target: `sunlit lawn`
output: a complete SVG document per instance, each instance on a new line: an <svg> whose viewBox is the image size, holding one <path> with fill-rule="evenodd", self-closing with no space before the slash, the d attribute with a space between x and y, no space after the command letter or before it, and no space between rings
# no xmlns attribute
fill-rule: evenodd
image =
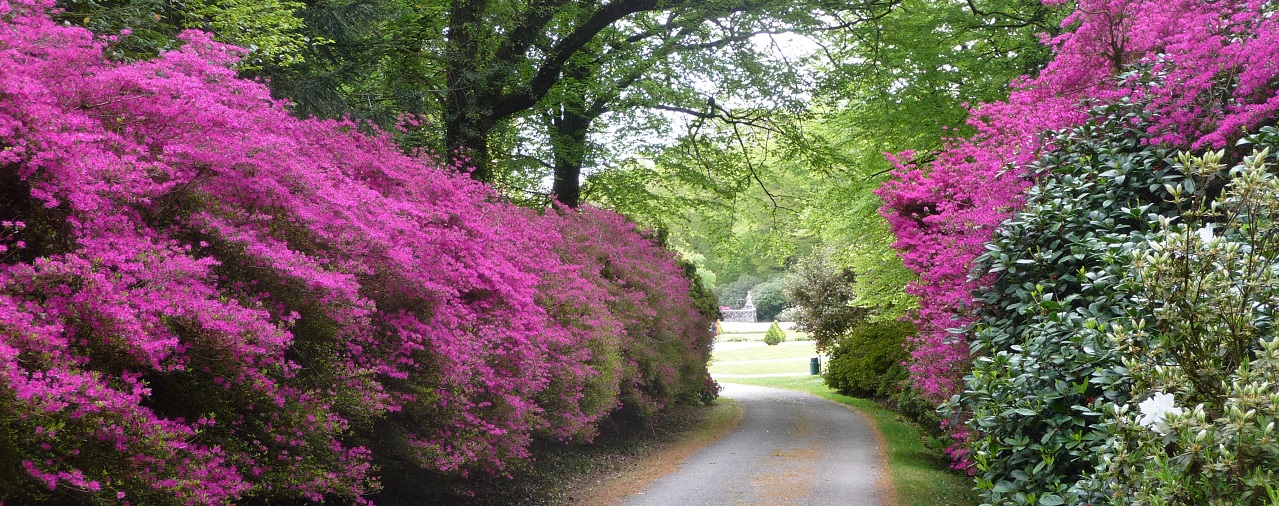
<svg viewBox="0 0 1279 506"><path fill-rule="evenodd" d="M714 375L732 374L737 375L801 373L809 373L809 360L817 354L812 341L803 341L799 342L785 342L771 347L760 342L756 347L723 349L714 351L709 371Z"/></svg>
<svg viewBox="0 0 1279 506"><path fill-rule="evenodd" d="M715 350L712 357L713 362L721 362L747 360L804 358L816 356L814 341L801 341L795 342L787 341L774 346L767 346L762 343L757 347Z"/></svg>
<svg viewBox="0 0 1279 506"><path fill-rule="evenodd" d="M727 333L721 334L716 338L721 342L757 341L762 342L766 332L745 332L743 333ZM808 339L808 333L794 330L786 330L787 341L800 341Z"/></svg>
<svg viewBox="0 0 1279 506"><path fill-rule="evenodd" d="M874 402L841 395L827 388L820 377L794 377L740 378L724 378L719 381L789 389L806 392L850 406L869 416L885 439L890 478L896 491L897 504L905 506L969 506L977 503L970 479L947 469L948 460L942 452L939 444L914 425L903 420L898 414L884 409Z"/></svg>
<svg viewBox="0 0 1279 506"><path fill-rule="evenodd" d="M709 369L713 376L726 374L741 375L770 374L795 373L809 373L809 359L793 359L783 362L773 362L738 364L712 365Z"/></svg>

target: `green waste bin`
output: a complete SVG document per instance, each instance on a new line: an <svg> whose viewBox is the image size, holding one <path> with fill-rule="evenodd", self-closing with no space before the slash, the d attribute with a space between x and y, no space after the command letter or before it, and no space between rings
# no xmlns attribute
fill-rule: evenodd
<svg viewBox="0 0 1279 506"><path fill-rule="evenodd" d="M820 375L820 364L819 357L812 357L810 361L810 375Z"/></svg>

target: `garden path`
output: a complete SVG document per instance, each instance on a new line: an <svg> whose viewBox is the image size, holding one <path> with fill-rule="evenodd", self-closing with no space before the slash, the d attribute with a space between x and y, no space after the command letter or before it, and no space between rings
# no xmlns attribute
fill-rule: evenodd
<svg viewBox="0 0 1279 506"><path fill-rule="evenodd" d="M863 416L845 406L800 392L736 384L726 384L722 395L737 400L745 411L741 424L731 433L693 454L680 465L678 470L655 480L640 492L622 502L627 506L693 504L702 505L825 505L832 504L887 505L890 494L883 454L873 428Z"/></svg>

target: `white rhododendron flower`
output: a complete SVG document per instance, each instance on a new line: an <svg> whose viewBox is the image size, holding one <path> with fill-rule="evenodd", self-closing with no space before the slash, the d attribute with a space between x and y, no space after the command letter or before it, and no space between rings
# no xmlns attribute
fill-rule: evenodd
<svg viewBox="0 0 1279 506"><path fill-rule="evenodd" d="M1210 244L1214 242L1215 238L1213 231L1213 225L1214 224L1210 223L1201 228L1197 232L1197 233L1203 244Z"/></svg>
<svg viewBox="0 0 1279 506"><path fill-rule="evenodd" d="M1151 398L1141 402L1138 407L1143 415L1138 419L1138 423L1147 427L1164 436L1167 432L1167 415L1179 415L1183 413L1182 408L1175 406L1175 400L1174 395L1160 392L1156 392Z"/></svg>

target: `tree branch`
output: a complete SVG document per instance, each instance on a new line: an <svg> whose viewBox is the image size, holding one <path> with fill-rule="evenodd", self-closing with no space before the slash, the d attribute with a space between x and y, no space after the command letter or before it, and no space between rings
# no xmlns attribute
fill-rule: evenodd
<svg viewBox="0 0 1279 506"><path fill-rule="evenodd" d="M564 66L574 54L587 44L600 32L629 15L641 12L653 11L692 0L682 0L673 2L664 2L660 0L617 0L601 7L582 24L566 37L554 45L548 53L547 58L527 85L516 91L510 92L500 97L494 105L490 119L496 121L532 107L547 94L559 80Z"/></svg>

